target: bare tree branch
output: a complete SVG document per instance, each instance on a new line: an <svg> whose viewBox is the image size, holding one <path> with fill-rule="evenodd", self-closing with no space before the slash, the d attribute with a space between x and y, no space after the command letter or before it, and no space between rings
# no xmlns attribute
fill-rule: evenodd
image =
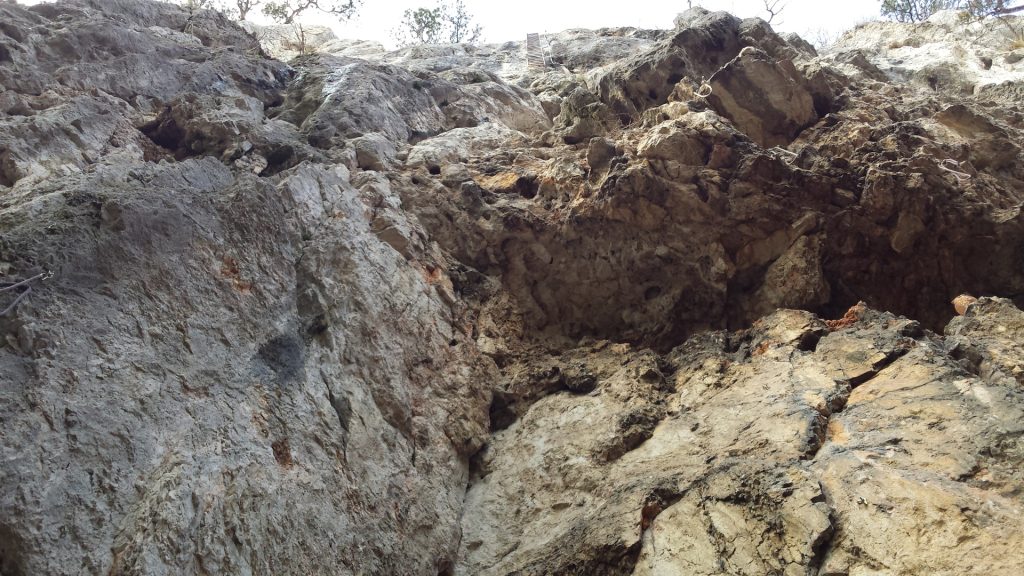
<svg viewBox="0 0 1024 576"><path fill-rule="evenodd" d="M763 0L765 10L769 16L767 20L768 24L772 24L776 17L779 16L786 7L786 5L782 4L782 0ZM782 24L781 20L776 24Z"/></svg>
<svg viewBox="0 0 1024 576"><path fill-rule="evenodd" d="M333 15L341 19L347 19L354 15L363 0L281 0L276 2L272 1L265 4L262 10L264 14L278 22L291 25L299 15L310 10L316 10Z"/></svg>

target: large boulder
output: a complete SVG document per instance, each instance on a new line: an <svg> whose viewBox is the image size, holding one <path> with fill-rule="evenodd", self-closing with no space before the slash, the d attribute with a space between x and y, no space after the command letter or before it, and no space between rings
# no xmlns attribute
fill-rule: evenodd
<svg viewBox="0 0 1024 576"><path fill-rule="evenodd" d="M738 129L762 146L767 147L788 145L800 132L818 120L812 95L807 86L807 81L789 60L776 60L763 51L749 47L742 50L738 56L713 75L708 82L710 89L708 100L712 107L723 116L730 119Z"/></svg>
<svg viewBox="0 0 1024 576"><path fill-rule="evenodd" d="M618 127L619 123L615 116L608 107L591 92L583 87L577 87L560 102L560 113L554 118L554 131L560 135L566 144L576 144L607 133Z"/></svg>

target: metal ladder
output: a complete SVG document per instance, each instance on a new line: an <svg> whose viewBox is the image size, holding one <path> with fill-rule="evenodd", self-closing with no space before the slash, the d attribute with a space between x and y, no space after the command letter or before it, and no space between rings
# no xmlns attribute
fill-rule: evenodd
<svg viewBox="0 0 1024 576"><path fill-rule="evenodd" d="M528 33L526 45L527 55L527 64L529 69L534 70L541 70L546 69L547 65L543 49L541 46L539 34L535 33Z"/></svg>

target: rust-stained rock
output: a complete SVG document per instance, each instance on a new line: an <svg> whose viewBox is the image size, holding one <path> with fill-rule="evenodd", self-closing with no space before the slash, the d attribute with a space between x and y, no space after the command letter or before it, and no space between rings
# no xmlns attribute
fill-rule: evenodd
<svg viewBox="0 0 1024 576"><path fill-rule="evenodd" d="M967 294L963 294L953 299L952 303L958 315L964 315L971 304L977 302L977 298Z"/></svg>

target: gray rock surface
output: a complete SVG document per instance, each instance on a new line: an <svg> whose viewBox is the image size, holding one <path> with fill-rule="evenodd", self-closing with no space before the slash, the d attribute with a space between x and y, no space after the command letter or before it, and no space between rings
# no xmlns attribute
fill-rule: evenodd
<svg viewBox="0 0 1024 576"><path fill-rule="evenodd" d="M103 19L106 4L74 4L63 10L88 15L103 38L38 14L54 7L25 8L3 4L0 11L41 23L17 45L29 55L39 40L64 29L66 54L120 49L151 71L160 83L103 84L104 76L79 93L79 67L47 78L47 90L76 96L65 102L9 82L10 62L3 66L6 88L35 107L26 115L3 115L7 166L0 218L4 278L48 270L51 274L0 325L7 345L0 349L0 486L0 571L6 574L320 573L324 572L437 573L454 558L469 455L484 442L493 363L480 356L461 330L450 292L418 225L400 212L383 211L392 193L386 182L373 182L379 205L358 193L346 167L311 161L286 168L291 156L307 149L295 125L267 118L252 93L280 103L291 70L241 48L225 55L198 42L181 47L152 32L150 18ZM207 70L188 62L196 79L173 85L173 59L156 52L137 54L113 42L136 37L190 51L222 79L222 86L196 88ZM265 153L276 177L258 176L232 162L235 154ZM255 69L265 78L257 92L249 85ZM19 60L23 79L41 70ZM407 244L405 256L390 246L401 239Z"/></svg>
<svg viewBox="0 0 1024 576"><path fill-rule="evenodd" d="M0 2L0 406L0 574L957 574L1016 575L1020 568L1024 407L1024 269L1024 169L1020 81L979 83L955 52L931 51L943 82L892 69L893 48L877 46L877 27L867 26L824 57L762 23L698 9L683 14L672 31L572 30L541 38L553 66L529 71L521 44L423 46L394 51L314 33L303 51L254 27L249 33L217 14L140 0L74 0L30 7ZM891 41L912 43L921 30L949 39L950 22L919 28L885 25ZM1014 53L994 42L983 50L1004 70L1015 66Z"/></svg>

